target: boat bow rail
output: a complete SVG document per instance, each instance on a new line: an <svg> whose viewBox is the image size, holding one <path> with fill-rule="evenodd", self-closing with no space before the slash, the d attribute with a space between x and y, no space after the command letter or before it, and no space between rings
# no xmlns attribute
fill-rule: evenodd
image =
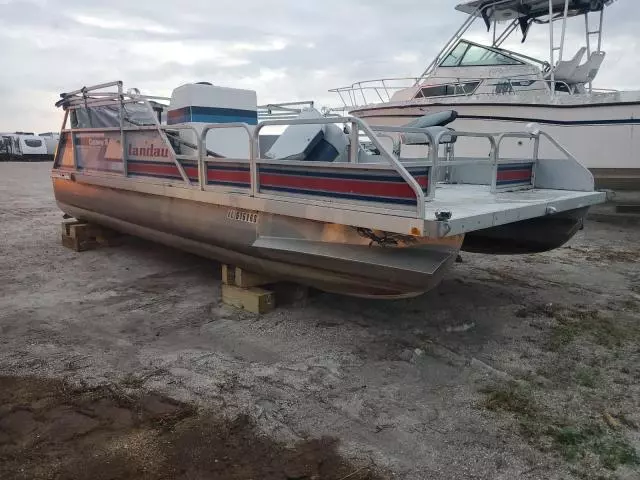
<svg viewBox="0 0 640 480"><path fill-rule="evenodd" d="M244 123L179 124L165 125L161 123L161 109L151 104L163 98L142 96L136 91L123 92L121 81L99 87L118 85L118 92L93 94L89 87L65 95L60 103L67 110L52 175L85 183L222 205L234 212L244 210L251 220L255 214L282 215L412 236L446 237L586 207L604 201L605 195L593 191L593 177L574 157L546 133L541 131L494 134L455 131L443 128L373 127L357 117L328 117L270 120L251 125ZM344 137L345 151L340 153L342 161L311 161L303 156L271 158L261 152L264 129L300 128L313 125L324 129L341 124ZM245 132L247 155L228 157L208 148L208 137L229 129ZM500 144L509 136L532 142L532 152L529 158L500 158ZM474 137L486 138L488 150L472 158L455 158L455 142ZM106 128L107 116L89 128L79 128L81 114L89 114L91 105L111 108L115 125ZM540 141L549 141L564 155L563 159L539 159ZM136 125L131 118L138 106L146 113L147 124ZM363 138L368 139L373 151L363 149ZM413 142L403 141L410 135Z"/></svg>
<svg viewBox="0 0 640 480"><path fill-rule="evenodd" d="M572 94L577 93L576 88L563 81L546 79L539 74L533 73L520 74L515 73L497 77L493 75L472 75L468 77L457 77L441 75L431 75L426 83L415 83L425 81L416 77L398 78L383 78L356 82L350 85L329 90L329 92L337 94L346 109L356 109L373 105L395 103L401 104L411 100L424 98L429 100L444 98L448 99L470 97L514 97L525 95L534 96L547 94L552 91L552 87L563 90ZM594 89L594 93L618 93L617 90ZM401 92L409 92L396 101L394 95ZM422 94L422 90L431 92L426 96Z"/></svg>

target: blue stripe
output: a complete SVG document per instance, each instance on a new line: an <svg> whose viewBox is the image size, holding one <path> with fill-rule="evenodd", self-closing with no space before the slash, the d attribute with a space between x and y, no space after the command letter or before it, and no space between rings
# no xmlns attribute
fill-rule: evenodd
<svg viewBox="0 0 640 480"><path fill-rule="evenodd" d="M215 107L192 106L190 107L184 107L180 110L190 109L193 115L213 115L234 116L238 116L253 117L257 118L257 110L237 109L233 108Z"/></svg>
<svg viewBox="0 0 640 480"><path fill-rule="evenodd" d="M542 124L571 126L572 125L609 125L624 124L635 125L640 124L640 118L613 119L597 120L549 120L531 117L526 118L497 116L467 115L459 114L457 119L495 120L521 122L529 123L533 122ZM567 110L586 107L594 108L599 107L608 108L613 106L636 105L640 104L639 102L616 102L609 103L582 105L566 105L509 103L508 106L520 107L545 108L562 109ZM415 114L379 113L374 115L376 117L398 117L417 118ZM445 107L456 108L456 104L441 102L437 102L432 104L421 104L422 106L435 107ZM374 109L382 112L392 109L401 109L414 108L416 105L384 107L378 109ZM495 103L473 103L472 106L486 106L495 107ZM356 114L366 112L366 110L353 110L350 114Z"/></svg>
<svg viewBox="0 0 640 480"><path fill-rule="evenodd" d="M339 198L368 201L379 203L388 203L410 205L416 205L416 199L404 199L385 197L363 196L354 194L331 192L324 193L311 190L298 189L285 187L280 187L270 186L269 188L261 187L260 191L275 191L308 195L317 196L322 196L334 198Z"/></svg>
<svg viewBox="0 0 640 480"><path fill-rule="evenodd" d="M190 120L186 121L205 123L246 123L250 125L257 125L257 116L237 116L215 115L204 115L192 115Z"/></svg>
<svg viewBox="0 0 640 480"><path fill-rule="evenodd" d="M168 111L167 124L171 124L191 122L208 123L246 123L252 125L256 125L258 121L257 118L257 111L240 109L210 107L191 106Z"/></svg>
<svg viewBox="0 0 640 480"><path fill-rule="evenodd" d="M512 185L519 184L531 186L531 182L530 179L528 180L518 180L498 181L497 184L498 186L507 185Z"/></svg>
<svg viewBox="0 0 640 480"><path fill-rule="evenodd" d="M183 178L180 176L168 176L159 174L145 173L128 173L128 176L145 178L146 177L150 177L164 179L174 180L178 180L183 181Z"/></svg>
<svg viewBox="0 0 640 480"><path fill-rule="evenodd" d="M633 125L640 124L640 119L632 119L634 118L624 119L596 120L573 120L569 121L526 118L510 117L492 116L459 115L458 118L461 119L494 120L503 121L524 122L529 123L533 122L542 124L567 126L576 125L606 125L629 124ZM556 107L551 105L548 107Z"/></svg>

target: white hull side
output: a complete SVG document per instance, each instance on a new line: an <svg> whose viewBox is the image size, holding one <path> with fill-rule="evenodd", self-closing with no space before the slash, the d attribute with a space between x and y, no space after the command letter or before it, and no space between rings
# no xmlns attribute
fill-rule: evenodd
<svg viewBox="0 0 640 480"><path fill-rule="evenodd" d="M433 105L425 104L396 106L382 105L354 110L351 114L366 119L370 124L399 126L421 116L446 110L457 110L459 118L449 126L460 131L489 132L525 131L527 124L534 122L543 130L559 140L585 167L592 169L640 169L640 136L638 131L640 120L640 104L613 104L567 107L537 105L440 103ZM530 155L531 145L528 141L505 140L500 150L501 157L516 158ZM466 157L477 156L479 151L488 147L485 140L465 139L456 145L456 155ZM558 157L558 151L549 144L541 143L540 157L553 158Z"/></svg>

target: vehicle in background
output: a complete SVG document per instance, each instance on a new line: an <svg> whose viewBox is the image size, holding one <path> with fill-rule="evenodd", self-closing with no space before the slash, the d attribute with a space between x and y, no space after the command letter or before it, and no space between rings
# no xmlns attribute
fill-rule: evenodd
<svg viewBox="0 0 640 480"><path fill-rule="evenodd" d="M56 137L43 137L30 132L16 132L14 133L0 133L0 159L3 161L52 161L57 143Z"/></svg>
<svg viewBox="0 0 640 480"><path fill-rule="evenodd" d="M44 138L47 150L47 154L51 156L51 161L55 155L56 149L59 141L60 135L58 132L47 132L45 133L40 133L39 136Z"/></svg>

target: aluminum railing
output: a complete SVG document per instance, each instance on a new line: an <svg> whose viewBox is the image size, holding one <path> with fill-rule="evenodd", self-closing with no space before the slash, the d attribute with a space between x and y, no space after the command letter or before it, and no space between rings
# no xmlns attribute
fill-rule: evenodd
<svg viewBox="0 0 640 480"><path fill-rule="evenodd" d="M351 125L349 160L349 164L344 166L358 164L360 149L360 135L367 136L383 158L401 177L410 186L416 197L416 218L424 218L426 208L425 203L428 198L419 184L395 155L384 145L371 127L361 119L354 117L325 117L321 118L289 120L271 120L260 122L252 132L249 126L241 123L235 124L209 124L204 126L200 137L201 151L203 153L208 133L213 130L227 128L243 129L247 132L249 145L249 159L225 159L234 162L246 162L250 169L250 191L252 196L261 196L259 192L259 184L258 165L283 165L283 160L261 158L260 151L260 131L267 127L297 125L322 125L339 123ZM399 127L390 127L391 130L408 133L423 133L432 142L436 141L431 133L422 129L410 129ZM201 164L204 166L202 170L206 173L206 165L211 162L218 162L220 159L210 159L201 153ZM287 161L287 165L298 165L313 169L313 164L303 161ZM433 166L437 162L437 151L429 158ZM203 185L202 179L200 183L202 189Z"/></svg>
<svg viewBox="0 0 640 480"><path fill-rule="evenodd" d="M505 77L475 77L471 78L447 77L428 77L429 83L420 87L415 84L416 79L411 77L400 78L377 79L358 82L348 86L328 90L332 93L337 93L346 108L354 108L379 103L387 103L391 101L394 94L402 90L410 88L415 88L414 99L432 98L437 99L456 97L515 95L537 91L546 93L551 91L552 80L541 78L533 74L524 74ZM421 96L417 95L422 88L439 88L450 88L453 94ZM556 91L565 91L569 94L575 94L575 88L562 81L555 81ZM475 88L468 90L468 84L478 82ZM404 85L394 85L390 82L405 81ZM531 85L523 86L519 83L532 81ZM488 87L493 88L493 91L480 91ZM558 85L564 88L562 90L558 89Z"/></svg>
<svg viewBox="0 0 640 480"><path fill-rule="evenodd" d="M178 125L172 126L162 125L152 126L126 127L122 128L118 127L88 128L78 128L62 129L61 134L69 134L71 139L71 143L74 147L73 149L74 169L79 167L78 151L75 147L77 143L76 134L104 132L120 133L121 137L120 142L121 155L123 162L123 171L124 175L128 175L128 154L124 146L126 145L126 134L134 132L142 132L149 131L158 132L160 138L173 152L173 160L183 180L188 185L192 185L179 160L189 160L197 162L202 157L199 143L196 139L196 144L188 146L196 150L196 154L192 155L187 155L177 154L173 148L166 134L167 131L191 131L197 140L199 135L197 131L193 126L187 125Z"/></svg>
<svg viewBox="0 0 640 480"><path fill-rule="evenodd" d="M357 82L349 86L330 89L329 92L338 94L345 106L354 106L361 105L359 98L363 99L365 105L370 103L367 96L367 92L373 92L378 99L383 103L388 102L394 93L400 90L412 87L418 79L417 77L399 77L395 78L391 77Z"/></svg>
<svg viewBox="0 0 640 480"><path fill-rule="evenodd" d="M536 161L540 136L547 138L570 158L574 157L545 132L531 133L509 133L497 135L486 133L450 131L440 131L434 135L429 129L400 127L370 126L361 119L354 117L339 117L290 120L275 120L260 122L255 128L244 123L216 124L205 124L200 133L192 125L162 125L124 128L122 132L124 141L121 146L126 145L126 136L138 132L155 131L173 152L172 158L186 186L193 187L194 185L182 166L181 160L197 161L198 169L198 188L203 191L207 186L208 164L233 163L244 163L249 166L250 174L249 194L261 198L258 165L281 165L302 166L312 170L315 164L310 162L262 158L260 154L260 133L262 129L272 126L303 125L317 124L322 125L339 123L350 125L350 140L349 163L333 164L348 169L351 165L364 167L381 166L379 162L372 163L360 162L361 137L365 136L377 150L381 159L386 160L382 164L390 167L410 186L416 197L416 218L424 218L427 202L435 198L437 181L441 176L441 169L468 164L488 164L495 168L501 161L499 154L500 145L505 138L530 138L536 141L533 157L527 161ZM207 153L206 142L207 136L210 131L223 129L241 129L247 133L248 158L224 158L214 157ZM440 157L439 147L445 136L460 138L483 138L488 141L490 149L487 157L469 160L444 159ZM411 158L400 158L381 141L385 136L395 142L399 134L420 134L425 136L425 144L429 145L428 152L425 157ZM195 144L172 137L173 140L186 145L195 151L191 156L177 153L169 140L167 132L190 131L195 139ZM415 167L416 162L431 167L428 186L426 194L403 162ZM111 128L69 129L62 132L70 134L75 146L75 134L102 132L121 133L118 127ZM124 175L128 175L128 155L124 148L122 154ZM78 167L77 152L74 148L74 165ZM511 163L513 159L503 159ZM495 181L492 189L495 193Z"/></svg>
<svg viewBox="0 0 640 480"><path fill-rule="evenodd" d="M260 120L273 119L288 119L297 117L305 109L313 108L315 103L314 101L293 101L295 102L273 103L258 106L258 117Z"/></svg>
<svg viewBox="0 0 640 480"><path fill-rule="evenodd" d="M192 125L164 125L153 115L155 125L124 127L121 115L119 126L107 128L64 128L70 110L85 105L87 91L117 85L119 92L95 96L94 100L122 104L123 100L140 102L153 112L149 98L134 92L123 93L121 82L114 82L71 92L64 100L74 104L67 104L62 132L70 135L73 148L74 167L79 167L76 147L76 134L103 132L119 133L124 175L128 174L128 153L125 148L127 136L135 132L156 131L162 141L173 153L172 159L185 185L194 187L180 160L197 161L198 169L198 188L204 190L208 184L208 165L212 163L247 163L250 171L250 195L260 197L258 165L293 165L313 169L315 164L309 162L262 158L260 151L260 132L266 127L281 127L293 125L313 125L342 124L350 126L349 163L332 164L340 168L359 168L354 166L369 168L380 168L385 165L395 171L414 192L416 199L416 218L424 218L426 202L434 198L436 181L440 178L441 169L470 163L489 164L495 168L500 162L500 145L504 139L510 137L535 139L534 153L530 161L537 161L540 136L545 137L571 159L572 155L550 136L543 132L530 133L498 134L448 131L444 130L434 135L429 129L398 127L371 126L361 119L351 116L336 116L307 119L280 119L263 121L254 127L244 123L212 124L203 125L199 131ZM207 136L210 131L223 129L243 129L247 135L247 158L222 158L207 150ZM470 160L455 160L455 157L440 159L440 146L444 136L476 138L483 138L488 141L490 149L487 157ZM380 140L385 137L390 138L394 144L401 134L422 134L429 146L427 156L411 159L403 159ZM415 166L416 162L432 168L426 193L402 162L408 160L407 165ZM370 143L377 151L382 162L371 163L359 162L363 137L367 137ZM194 144L182 138L173 135L171 140L191 149L193 153L187 156L175 151L167 133L190 131ZM295 109L302 104L278 104L278 108ZM302 102L309 106L309 102Z"/></svg>

